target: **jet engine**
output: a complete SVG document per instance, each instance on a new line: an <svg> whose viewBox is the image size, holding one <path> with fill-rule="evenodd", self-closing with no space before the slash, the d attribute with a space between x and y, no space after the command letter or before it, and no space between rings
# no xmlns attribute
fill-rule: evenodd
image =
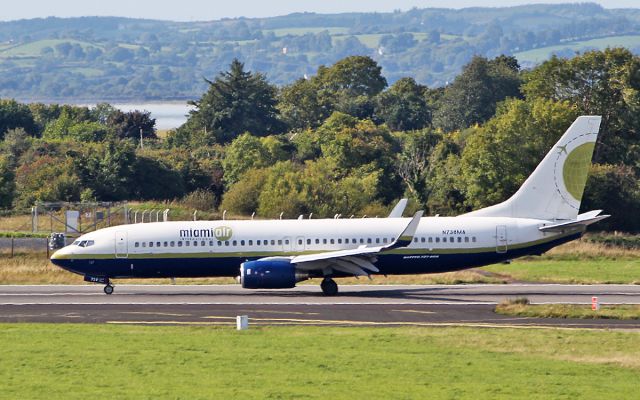
<svg viewBox="0 0 640 400"><path fill-rule="evenodd" d="M268 258L255 261L249 261L242 264L240 270L240 282L245 289L278 289L293 288L298 282L309 279L309 275L296 272L295 266L288 258Z"/></svg>

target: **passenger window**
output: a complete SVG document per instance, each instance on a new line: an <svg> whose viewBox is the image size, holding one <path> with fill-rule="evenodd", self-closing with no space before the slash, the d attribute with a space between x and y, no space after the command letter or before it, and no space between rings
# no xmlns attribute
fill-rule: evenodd
<svg viewBox="0 0 640 400"><path fill-rule="evenodd" d="M458 243L461 243L462 242L462 238L460 237L457 238Z"/></svg>
<svg viewBox="0 0 640 400"><path fill-rule="evenodd" d="M298 239L298 245L303 245L303 240L302 239Z"/></svg>
<svg viewBox="0 0 640 400"><path fill-rule="evenodd" d="M288 245L290 244L290 242L287 238L287 240L285 240L285 244Z"/></svg>
<svg viewBox="0 0 640 400"><path fill-rule="evenodd" d="M202 242L200 243L202 247L205 247L206 245L206 241L202 240L204 241L200 241Z"/></svg>
<svg viewBox="0 0 640 400"><path fill-rule="evenodd" d="M229 246L230 244L230 242L228 241L226 241L224 242L225 246Z"/></svg>
<svg viewBox="0 0 640 400"><path fill-rule="evenodd" d="M337 240L338 244L342 244L342 239L340 238Z"/></svg>
<svg viewBox="0 0 640 400"><path fill-rule="evenodd" d="M156 247L161 247L161 242L156 242Z"/></svg>
<svg viewBox="0 0 640 400"><path fill-rule="evenodd" d="M428 240L429 243L432 243L433 242L433 238L431 237L429 237Z"/></svg>
<svg viewBox="0 0 640 400"><path fill-rule="evenodd" d="M435 238L436 243L439 243L440 242L440 238L438 237Z"/></svg>
<svg viewBox="0 0 640 400"><path fill-rule="evenodd" d="M465 237L464 239L466 244L467 243L469 242L469 237Z"/></svg>
<svg viewBox="0 0 640 400"><path fill-rule="evenodd" d="M193 246L196 247L198 246L198 242L197 241L193 241Z"/></svg>
<svg viewBox="0 0 640 400"><path fill-rule="evenodd" d="M164 247L168 247L168 242L164 242Z"/></svg>
<svg viewBox="0 0 640 400"><path fill-rule="evenodd" d="M249 246L252 246L253 244L253 240L249 240L248 243Z"/></svg>
<svg viewBox="0 0 640 400"><path fill-rule="evenodd" d="M307 239L307 245L311 245L311 239Z"/></svg>
<svg viewBox="0 0 640 400"><path fill-rule="evenodd" d="M135 242L135 243L134 247L137 248L139 247L139 242Z"/></svg>
<svg viewBox="0 0 640 400"><path fill-rule="evenodd" d="M182 247L182 241L178 241L178 243L177 241L178 247Z"/></svg>
<svg viewBox="0 0 640 400"><path fill-rule="evenodd" d="M372 243L372 239L370 238L368 238L367 241L368 244L371 244Z"/></svg>
<svg viewBox="0 0 640 400"><path fill-rule="evenodd" d="M245 241L243 240L240 241L241 246L245 246Z"/></svg>
<svg viewBox="0 0 640 400"><path fill-rule="evenodd" d="M175 247L175 242L173 241L170 242L170 247Z"/></svg>
<svg viewBox="0 0 640 400"><path fill-rule="evenodd" d="M414 239L415 244L416 243L418 243L418 239L416 236Z"/></svg>
<svg viewBox="0 0 640 400"><path fill-rule="evenodd" d="M143 248L147 247L146 246L146 242L143 242L141 243Z"/></svg>
<svg viewBox="0 0 640 400"><path fill-rule="evenodd" d="M472 237L472 242L476 243L474 242L476 242L476 237Z"/></svg>
<svg viewBox="0 0 640 400"><path fill-rule="evenodd" d="M212 241L209 241L209 246L212 247L214 246L214 241L210 240Z"/></svg>
<svg viewBox="0 0 640 400"><path fill-rule="evenodd" d="M349 244L349 239L347 238L345 238L344 241L345 244Z"/></svg>
<svg viewBox="0 0 640 400"><path fill-rule="evenodd" d="M352 241L353 244L357 244L357 239L355 238L353 238Z"/></svg>
<svg viewBox="0 0 640 400"><path fill-rule="evenodd" d="M323 239L323 244L327 244L327 239Z"/></svg>
<svg viewBox="0 0 640 400"><path fill-rule="evenodd" d="M388 243L388 241L386 237L384 238L383 239L383 243L386 244Z"/></svg>
<svg viewBox="0 0 640 400"><path fill-rule="evenodd" d="M318 244L320 244L320 239L315 239L315 243Z"/></svg>
<svg viewBox="0 0 640 400"><path fill-rule="evenodd" d="M362 238L360 238L360 244L364 244L364 239Z"/></svg>
<svg viewBox="0 0 640 400"><path fill-rule="evenodd" d="M154 247L154 243L153 242L149 242L149 246L150 248Z"/></svg>
<svg viewBox="0 0 640 400"><path fill-rule="evenodd" d="M261 246L261 240L257 240L256 244L259 246L260 244Z"/></svg>
<svg viewBox="0 0 640 400"><path fill-rule="evenodd" d="M330 244L335 244L335 240L333 238L331 239L330 240Z"/></svg>
<svg viewBox="0 0 640 400"><path fill-rule="evenodd" d="M271 240L271 245L274 246L275 246L275 240Z"/></svg>
<svg viewBox="0 0 640 400"><path fill-rule="evenodd" d="M422 243L425 243L426 242L426 238L424 237L422 237L421 240Z"/></svg>

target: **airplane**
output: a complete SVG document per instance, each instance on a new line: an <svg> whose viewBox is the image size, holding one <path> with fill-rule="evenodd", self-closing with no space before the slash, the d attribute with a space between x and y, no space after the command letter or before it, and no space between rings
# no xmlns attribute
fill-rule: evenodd
<svg viewBox="0 0 640 400"><path fill-rule="evenodd" d="M55 252L50 259L57 266L84 276L85 281L104 285L104 292L109 295L115 291L111 279L139 278L220 277L237 277L245 289L283 289L295 287L297 283L312 278L322 278L321 289L325 296L338 295L338 286L334 279L355 276L437 273L473 268L507 261L527 255L540 255L554 247L582 237L588 226L608 217L600 210L579 214L580 205L601 121L599 116L581 116L576 120L513 196L502 203L455 217L424 217L421 210L410 218L401 218L408 201L402 199L387 218L264 220L184 221L124 225L106 228L82 235L70 245Z"/></svg>

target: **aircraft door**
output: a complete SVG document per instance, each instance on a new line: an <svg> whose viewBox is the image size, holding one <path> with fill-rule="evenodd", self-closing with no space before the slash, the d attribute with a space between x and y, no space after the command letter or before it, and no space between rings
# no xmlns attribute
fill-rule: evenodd
<svg viewBox="0 0 640 400"><path fill-rule="evenodd" d="M123 231L119 231L115 233L115 254L116 258L128 258L128 239L127 232Z"/></svg>
<svg viewBox="0 0 640 400"><path fill-rule="evenodd" d="M496 253L506 253L508 249L507 226L501 225L496 227Z"/></svg>

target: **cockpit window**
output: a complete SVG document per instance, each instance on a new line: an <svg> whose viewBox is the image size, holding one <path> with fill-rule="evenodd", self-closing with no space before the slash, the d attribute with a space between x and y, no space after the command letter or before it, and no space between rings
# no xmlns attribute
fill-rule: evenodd
<svg viewBox="0 0 640 400"><path fill-rule="evenodd" d="M95 243L95 241L91 240L86 240L82 241L76 241L72 243L80 247L89 247L94 245Z"/></svg>

